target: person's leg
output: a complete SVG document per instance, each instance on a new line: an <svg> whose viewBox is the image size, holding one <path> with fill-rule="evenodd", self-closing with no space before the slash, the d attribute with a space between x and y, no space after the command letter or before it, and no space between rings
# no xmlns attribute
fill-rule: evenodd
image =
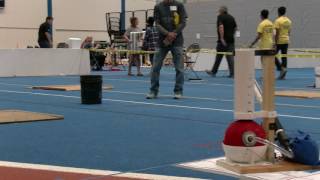
<svg viewBox="0 0 320 180"><path fill-rule="evenodd" d="M183 53L183 48L181 47L173 47L170 49L173 57L173 62L175 67L176 73L176 81L174 90L175 94L180 94L181 96L183 92L184 76L184 70Z"/></svg>
<svg viewBox="0 0 320 180"><path fill-rule="evenodd" d="M128 69L128 75L130 76L134 75L132 73L132 65L134 62L133 55L129 55Z"/></svg>
<svg viewBox="0 0 320 180"><path fill-rule="evenodd" d="M105 56L100 54L101 55L97 54L99 55L93 55L95 60L95 62L94 62L97 67L96 66L96 70L102 70L103 65L104 67L105 60Z"/></svg>
<svg viewBox="0 0 320 180"><path fill-rule="evenodd" d="M96 59L94 55L94 52L91 51L89 52L90 56L90 65L92 70L95 70L94 64L95 66Z"/></svg>
<svg viewBox="0 0 320 180"><path fill-rule="evenodd" d="M149 54L149 60L151 64L151 66L153 66L153 62L154 54Z"/></svg>
<svg viewBox="0 0 320 180"><path fill-rule="evenodd" d="M277 71L281 71L281 63L280 63L278 58L276 56L275 59L275 66L276 64ZM276 46L276 53L277 55L280 50L280 46L278 43Z"/></svg>
<svg viewBox="0 0 320 180"><path fill-rule="evenodd" d="M141 72L141 66L140 55L138 54L134 54L134 58L135 64L137 68L137 76L143 76L143 74Z"/></svg>
<svg viewBox="0 0 320 180"><path fill-rule="evenodd" d="M106 56L104 55L100 55L99 58L98 62L99 66L99 69L102 70L105 64L105 62Z"/></svg>
<svg viewBox="0 0 320 180"><path fill-rule="evenodd" d="M223 57L225 55L219 54L217 54L215 60L215 62L212 68L211 72L207 72L207 73L212 75L215 76L218 71L220 65ZM223 46L221 43L218 43L216 49L217 52L223 52L225 48Z"/></svg>
<svg viewBox="0 0 320 180"><path fill-rule="evenodd" d="M234 55L228 55L226 57L228 65L230 75L229 73L229 77L231 77L231 79L234 75ZM227 51L228 52L232 53L234 54L235 52L235 48L234 44L228 44Z"/></svg>
<svg viewBox="0 0 320 180"><path fill-rule="evenodd" d="M288 44L284 44L282 45L281 46L281 54L286 55L287 55L288 49ZM287 68L287 57L282 57L282 62L281 67L283 68Z"/></svg>
<svg viewBox="0 0 320 180"><path fill-rule="evenodd" d="M278 78L280 80L286 79L285 78L285 77L287 73L287 57L282 57L281 70L280 74ZM283 44L281 45L280 46L281 54L283 55L287 55L288 48L288 44Z"/></svg>
<svg viewBox="0 0 320 180"><path fill-rule="evenodd" d="M168 48L160 47L155 54L154 59L154 63L151 72L151 86L150 91L151 93L155 93L156 96L159 90L159 83L160 71L162 67L164 59L166 56L169 50Z"/></svg>
<svg viewBox="0 0 320 180"><path fill-rule="evenodd" d="M39 41L38 43L41 49L42 48L50 48L50 43L45 41Z"/></svg>

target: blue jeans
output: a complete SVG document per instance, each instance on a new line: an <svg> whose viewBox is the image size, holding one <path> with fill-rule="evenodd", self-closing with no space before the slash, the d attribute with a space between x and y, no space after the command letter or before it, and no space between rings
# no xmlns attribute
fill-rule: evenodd
<svg viewBox="0 0 320 180"><path fill-rule="evenodd" d="M174 92L178 93L182 93L183 91L184 77L184 71L183 52L183 48L181 47L170 46L168 47L160 47L157 51L154 57L153 68L152 66L151 77L151 86L150 91L156 93L158 93L159 89L159 83L160 73L161 67L162 69L163 62L168 52L171 51L176 72L176 81L175 85Z"/></svg>

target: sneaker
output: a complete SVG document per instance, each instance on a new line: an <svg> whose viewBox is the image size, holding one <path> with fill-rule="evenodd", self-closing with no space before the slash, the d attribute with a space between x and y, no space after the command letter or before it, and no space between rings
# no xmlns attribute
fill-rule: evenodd
<svg viewBox="0 0 320 180"><path fill-rule="evenodd" d="M146 99L156 99L157 97L157 93L153 92L149 92L151 93L147 94Z"/></svg>
<svg viewBox="0 0 320 180"><path fill-rule="evenodd" d="M182 93L180 92L175 92L174 95L174 99L181 99L182 97Z"/></svg>
<svg viewBox="0 0 320 180"><path fill-rule="evenodd" d="M211 76L214 77L217 75L211 71L207 70L206 69L206 73Z"/></svg>
<svg viewBox="0 0 320 180"><path fill-rule="evenodd" d="M284 80L287 72L288 71L284 68L285 69L282 69L278 78L278 80Z"/></svg>
<svg viewBox="0 0 320 180"><path fill-rule="evenodd" d="M137 76L145 76L141 73L138 73Z"/></svg>

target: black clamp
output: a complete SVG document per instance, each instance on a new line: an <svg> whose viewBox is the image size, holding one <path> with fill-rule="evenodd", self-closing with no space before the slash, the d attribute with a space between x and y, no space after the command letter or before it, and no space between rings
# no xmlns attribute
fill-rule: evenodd
<svg viewBox="0 0 320 180"><path fill-rule="evenodd" d="M277 126L276 123L270 123L269 126L269 130L277 130Z"/></svg>

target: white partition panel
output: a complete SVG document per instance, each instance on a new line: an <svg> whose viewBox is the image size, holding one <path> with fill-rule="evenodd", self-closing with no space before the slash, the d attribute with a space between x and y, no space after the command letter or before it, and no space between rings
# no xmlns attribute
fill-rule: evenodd
<svg viewBox="0 0 320 180"><path fill-rule="evenodd" d="M0 77L25 76L44 76L67 75L85 75L90 73L90 66L89 53L87 50L75 49L0 49Z"/></svg>

